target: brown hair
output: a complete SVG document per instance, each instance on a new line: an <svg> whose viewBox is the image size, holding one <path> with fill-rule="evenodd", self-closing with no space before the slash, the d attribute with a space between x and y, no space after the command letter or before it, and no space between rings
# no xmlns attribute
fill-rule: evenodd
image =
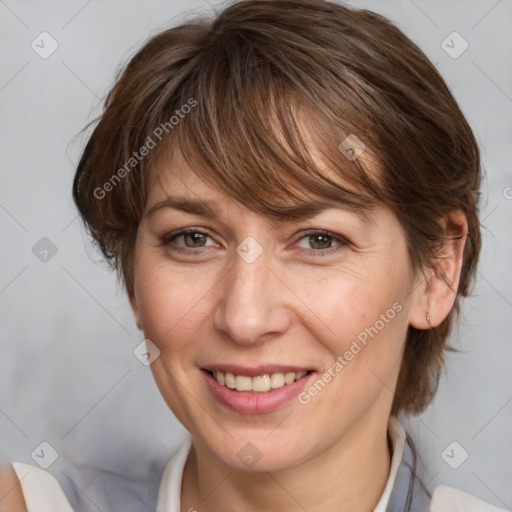
<svg viewBox="0 0 512 512"><path fill-rule="evenodd" d="M277 220L294 218L286 207L314 196L365 213L377 204L389 206L403 227L413 269L432 267L445 236L438 220L459 207L467 217L469 233L465 244L463 266L454 309L439 326L431 330L409 329L392 412L420 413L434 397L442 368L454 312L459 313L459 295L466 296L474 276L481 244L478 217L480 174L479 150L474 135L444 81L422 51L386 18L366 10L358 10L321 0L245 0L229 6L212 21L198 19L155 35L130 60L105 100L104 111L86 145L75 176L73 194L78 210L98 246L122 278L129 293L133 293L133 261L136 232L145 205L148 174L158 161L178 150L201 178L251 208ZM364 158L348 158L340 150L340 142L355 135L365 145ZM313 147L327 167L320 169L311 158Z"/></svg>

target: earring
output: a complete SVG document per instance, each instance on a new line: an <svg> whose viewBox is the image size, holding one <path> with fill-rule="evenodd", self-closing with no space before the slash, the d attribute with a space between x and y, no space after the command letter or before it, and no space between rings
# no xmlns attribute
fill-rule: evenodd
<svg viewBox="0 0 512 512"><path fill-rule="evenodd" d="M429 326L429 330L433 330L431 329L433 328L430 321L430 316L428 310L426 313L426 319L427 323Z"/></svg>

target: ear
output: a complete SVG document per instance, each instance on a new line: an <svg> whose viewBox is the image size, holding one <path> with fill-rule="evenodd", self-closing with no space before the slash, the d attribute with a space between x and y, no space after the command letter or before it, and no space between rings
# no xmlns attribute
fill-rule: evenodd
<svg viewBox="0 0 512 512"><path fill-rule="evenodd" d="M459 285L463 261L464 246L467 238L468 226L465 214L460 210L454 210L440 221L444 231L444 243L441 247L431 269L425 270L425 275L420 273L417 280L409 316L409 324L418 329L427 329L440 325L447 316L453 307ZM428 311L430 323L427 318Z"/></svg>
<svg viewBox="0 0 512 512"><path fill-rule="evenodd" d="M136 322L136 324L139 330L143 330L141 325L139 309L136 300L134 291L133 290L128 292L128 297L131 308Z"/></svg>

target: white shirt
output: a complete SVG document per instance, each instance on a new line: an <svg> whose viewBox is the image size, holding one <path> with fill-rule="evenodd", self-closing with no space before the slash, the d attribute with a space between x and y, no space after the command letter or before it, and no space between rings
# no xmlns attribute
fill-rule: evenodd
<svg viewBox="0 0 512 512"><path fill-rule="evenodd" d="M17 462L12 462L13 467L20 481L27 506L29 512L75 512L71 506L57 480L51 473L33 465ZM184 467L191 447L192 439L188 436L168 462L163 473L159 488L157 501L156 512L181 512L180 505L181 488ZM501 509L497 508L462 491L446 486L438 486L434 492L430 506L429 512L506 512ZM385 512L391 496L404 452L406 433L403 427L393 415L389 420L388 430L392 446L392 457L389 476L384 490L373 512Z"/></svg>

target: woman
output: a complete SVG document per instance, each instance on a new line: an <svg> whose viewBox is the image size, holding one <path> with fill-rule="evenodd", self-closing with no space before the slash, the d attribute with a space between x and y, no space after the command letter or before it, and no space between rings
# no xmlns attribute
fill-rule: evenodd
<svg viewBox="0 0 512 512"><path fill-rule="evenodd" d="M65 494L47 472L24 464L13 463L23 494L18 501L30 511L108 510L211 511L232 510L433 511L499 510L461 491L440 485L431 496L419 475L414 447L395 415L420 413L434 398L452 323L474 277L480 246L478 199L480 180L479 150L471 130L443 80L424 54L389 21L374 13L317 0L247 0L228 7L213 22L193 21L154 36L133 58L107 97L104 112L87 144L76 172L73 193L79 211L95 241L123 279L137 324L147 339L146 357L163 398L190 434L158 479L159 491L136 499L106 484L109 493L94 499L67 487Z"/></svg>

